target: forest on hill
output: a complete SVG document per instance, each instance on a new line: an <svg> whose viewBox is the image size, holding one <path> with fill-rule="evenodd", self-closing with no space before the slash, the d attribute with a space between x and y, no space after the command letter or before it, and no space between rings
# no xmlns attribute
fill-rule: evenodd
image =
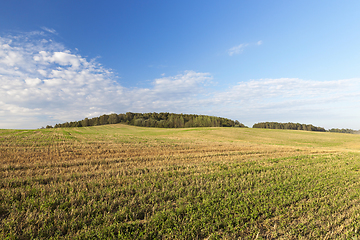
<svg viewBox="0 0 360 240"><path fill-rule="evenodd" d="M105 114L101 116L92 118L91 119L87 118L79 121L60 123L54 126L55 128L70 127L81 127L102 125L111 124L122 123L137 126L147 127L170 128L205 127L247 127L236 119L235 121L230 119L218 117L204 115L186 114L179 114L163 112L161 113L136 113L128 112L124 114L115 114L115 113L108 115ZM53 128L49 124L46 128Z"/></svg>
<svg viewBox="0 0 360 240"><path fill-rule="evenodd" d="M105 114L98 117L88 118L78 121L59 123L54 126L55 128L74 127L82 127L112 124L121 123L135 126L165 128L177 128L200 127L248 127L238 121L225 118L212 116L191 114L178 114L165 112L157 113L156 112L150 113L136 113L128 112L119 114L113 113L109 115ZM273 122L260 122L254 124L252 128L280 129L312 131L345 133L356 134L360 134L360 130L334 128L327 130L322 127L318 127L311 124L306 124L287 122L289 123ZM51 125L47 125L46 128L54 128Z"/></svg>
<svg viewBox="0 0 360 240"><path fill-rule="evenodd" d="M314 126L310 124L304 124L288 122L289 123L269 122L261 122L253 125L253 128L257 128L278 129L298 130L313 131L328 132L345 133L356 134L360 134L360 130L334 128L327 130L325 128L321 127Z"/></svg>
<svg viewBox="0 0 360 240"><path fill-rule="evenodd" d="M333 128L328 130L330 132L345 133L356 134L360 134L360 130L355 130L346 128L346 129Z"/></svg>
<svg viewBox="0 0 360 240"><path fill-rule="evenodd" d="M292 122L287 123L271 122L261 122L253 125L253 128L259 128L278 129L283 129L296 130L315 131L325 132L326 131L325 129L321 127L317 127L310 124L290 123Z"/></svg>

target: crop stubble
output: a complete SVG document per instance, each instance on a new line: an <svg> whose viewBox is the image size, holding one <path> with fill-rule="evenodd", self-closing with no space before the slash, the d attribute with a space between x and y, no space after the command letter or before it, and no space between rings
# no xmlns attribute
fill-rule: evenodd
<svg viewBox="0 0 360 240"><path fill-rule="evenodd" d="M134 238L151 239L158 238L190 239L280 238L287 239L310 238L345 238L357 236L360 218L359 199L360 187L359 181L360 160L355 137L347 137L348 145L332 144L340 135L324 135L287 132L289 140L278 140L285 132L251 129L226 129L214 128L175 130L137 128L123 125L114 125L77 129L60 129L28 131L0 130L0 152L1 156L0 175L0 213L2 237L23 239L40 238L70 239L91 238ZM351 146L351 152L343 150Z"/></svg>

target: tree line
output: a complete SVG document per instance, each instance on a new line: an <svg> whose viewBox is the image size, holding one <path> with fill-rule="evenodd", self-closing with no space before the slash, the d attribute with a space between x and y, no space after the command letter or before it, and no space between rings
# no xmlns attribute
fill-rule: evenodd
<svg viewBox="0 0 360 240"><path fill-rule="evenodd" d="M356 134L360 134L360 130L346 129L342 128L344 129L335 128L330 129L327 131L331 132L344 133Z"/></svg>
<svg viewBox="0 0 360 240"><path fill-rule="evenodd" d="M290 123L292 122L287 123L271 122L261 122L253 125L253 128L259 128L278 129L284 129L297 130L314 131L318 131L323 132L327 131L325 129L321 127L317 127L310 124Z"/></svg>
<svg viewBox="0 0 360 240"><path fill-rule="evenodd" d="M356 134L360 134L360 130L346 129L333 128L328 130L322 127L317 127L310 124L291 123L291 122L286 123L272 122L261 122L253 125L253 128L258 128L279 129L300 130L311 131L330 132L345 133Z"/></svg>
<svg viewBox="0 0 360 240"><path fill-rule="evenodd" d="M86 118L82 120L78 121L71 122L59 123L54 126L55 128L72 127L82 127L102 125L111 124L122 123L137 126L147 127L170 128L207 127L247 127L241 123L237 120L234 121L230 119L218 117L203 115L188 114L162 113L136 113L128 112L124 114L115 114L115 113L108 115L105 114L101 116L92 118ZM46 128L53 128L49 124Z"/></svg>

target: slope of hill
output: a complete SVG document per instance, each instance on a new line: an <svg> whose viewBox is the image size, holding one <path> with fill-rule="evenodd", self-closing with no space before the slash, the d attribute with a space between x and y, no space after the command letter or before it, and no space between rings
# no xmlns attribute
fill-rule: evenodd
<svg viewBox="0 0 360 240"><path fill-rule="evenodd" d="M337 239L357 237L360 227L360 135L284 130L237 128L148 128L117 124L91 127L45 129L37 130L0 130L0 151L1 157L0 174L0 235L2 239L61 238L67 239L94 238L158 239L165 238L187 239L248 238L281 238L285 239L310 238L316 239L329 238Z"/></svg>

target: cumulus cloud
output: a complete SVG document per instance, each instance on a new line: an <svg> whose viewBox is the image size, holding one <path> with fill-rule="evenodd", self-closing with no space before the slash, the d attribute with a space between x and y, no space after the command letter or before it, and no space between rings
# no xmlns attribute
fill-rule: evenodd
<svg viewBox="0 0 360 240"><path fill-rule="evenodd" d="M89 108L93 105L101 106L109 102L108 97L122 91L121 85L114 85L113 76L111 70L103 68L101 65L94 61L89 61L82 57L72 53L62 45L48 39L43 39L43 33L36 34L32 33L32 38L29 38L29 34L5 37L0 37L0 94L1 110L7 117L2 123L8 119L11 123L13 119L23 117L23 113L26 112L56 120L64 120L71 117L78 118L82 114L89 115ZM23 127L34 127L35 123L25 122ZM11 109L21 109L23 110L15 111Z"/></svg>
<svg viewBox="0 0 360 240"><path fill-rule="evenodd" d="M358 123L359 113L353 109L359 109L360 79L352 79L332 81L316 81L293 78L263 79L241 82L225 90L215 90L211 87L213 76L209 73L190 71L185 71L173 76L166 76L162 74L160 78L153 80L150 88L126 88L121 85L110 69L104 67L95 60L89 60L47 37L43 32L33 32L26 34L14 36L0 37L0 128L36 128L47 125L61 122L79 120L85 117L92 117L111 112L121 113L129 111L138 112L167 112L208 114L236 119L249 125L259 121L298 121L315 124L326 127L342 127L339 123L348 124L344 127L360 128Z"/></svg>
<svg viewBox="0 0 360 240"><path fill-rule="evenodd" d="M209 73L199 73L192 71L186 71L175 76L163 77L153 80L151 88L124 88L116 81L116 77L110 69L105 68L95 60L89 60L67 49L63 45L46 38L42 31L37 34L33 32L31 37L27 34L0 38L0 110L3 117L0 116L0 127L28 128L65 121L69 121L111 112L138 111L148 111L152 110L165 111L171 111L174 104L185 105L177 109L185 110L188 99L194 98L203 91L204 84L212 79Z"/></svg>

